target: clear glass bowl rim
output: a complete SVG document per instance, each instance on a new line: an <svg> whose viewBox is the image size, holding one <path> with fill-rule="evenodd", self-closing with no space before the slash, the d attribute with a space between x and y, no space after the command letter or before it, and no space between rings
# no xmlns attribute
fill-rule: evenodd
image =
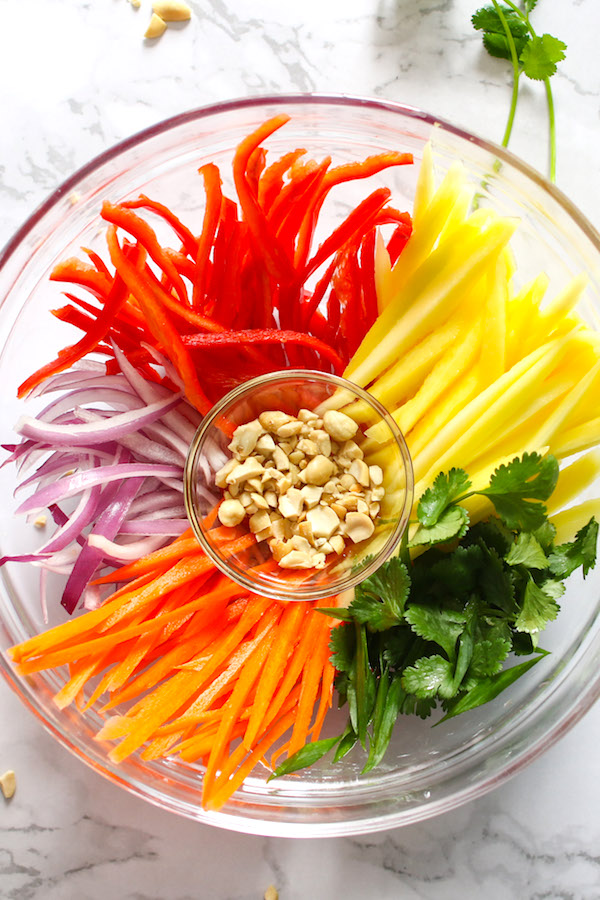
<svg viewBox="0 0 600 900"><path fill-rule="evenodd" d="M374 573L392 554L398 545L407 524L413 501L414 481L411 457L403 435L387 409L375 398L359 386L344 378L316 370L286 369L259 376L237 386L215 404L202 421L190 446L184 470L184 498L189 521L198 541L220 571L250 591L258 592L278 600L293 600L307 601L323 599L348 590ZM327 385L336 385L344 390L351 391L371 407L388 427L398 448L404 464L406 475L406 489L401 513L394 529L379 553L372 561L357 573L347 575L338 581L335 588L303 588L301 584L294 588L294 597L290 598L289 585L280 591L272 584L241 575L215 549L202 528L194 507L192 483L194 466L203 440L217 418L234 402L256 388L286 380L320 382Z"/></svg>
<svg viewBox="0 0 600 900"><path fill-rule="evenodd" d="M600 634L582 637L577 665L595 663L595 672L578 695L577 702L566 705L559 716L549 724L543 722L542 709L533 709L539 721L535 739L510 750L503 762L477 781L464 777L465 761L450 764L444 784L446 791L440 798L375 818L319 823L276 822L224 813L205 813L199 809L192 809L176 799L166 798L157 790L99 756L91 758L82 742L58 724L55 717L49 716L38 696L18 679L4 653L0 655L0 670L12 690L55 739L98 773L132 793L160 807L224 829L258 835L306 838L364 834L418 822L458 807L496 788L536 759L577 723L600 696ZM563 192L530 165L501 146L451 123L443 118L410 105L370 97L307 92L247 97L206 105L162 120L113 145L78 169L47 197L23 223L0 251L0 276L12 264L25 265L26 259L18 260L18 253L29 236L49 212L83 180L120 155L171 129L218 114L247 108L270 107L286 109L307 104L365 108L396 114L433 126L438 124L448 133L473 144L504 162L548 195L569 217L591 244L596 253L600 254L600 233ZM560 694L572 668L571 664L553 684L553 694ZM360 803L362 793L352 798ZM482 754L474 753L475 760Z"/></svg>

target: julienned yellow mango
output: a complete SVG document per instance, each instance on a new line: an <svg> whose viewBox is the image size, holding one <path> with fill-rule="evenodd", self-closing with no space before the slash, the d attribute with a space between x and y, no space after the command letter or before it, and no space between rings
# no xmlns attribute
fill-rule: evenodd
<svg viewBox="0 0 600 900"><path fill-rule="evenodd" d="M587 279L579 275L543 306L549 280L543 272L516 292L511 283L516 269L509 241L516 224L483 207L469 214L472 190L460 165L453 165L436 191L431 151L426 147L417 185L413 218L414 232L393 268L381 238L376 247L376 284L380 314L344 373L352 380L368 388L393 414L405 433L415 468L417 498L441 470L457 464L488 478L501 459L507 461L527 449L553 453L561 459L599 444L600 333L589 329L577 312ZM571 496L581 491L584 480L600 473L600 454L590 454L579 468L567 468L561 485L572 485ZM370 462L386 465L390 450L373 440L366 443ZM472 321L483 318L482 337L469 335ZM477 517L484 513L487 500L468 501ZM353 403L345 409L361 421L361 404Z"/></svg>
<svg viewBox="0 0 600 900"><path fill-rule="evenodd" d="M600 522L600 498L592 498L584 501L576 505L551 516L551 521L556 528L555 543L559 544L571 541L576 533L594 516Z"/></svg>
<svg viewBox="0 0 600 900"><path fill-rule="evenodd" d="M580 456L569 465L561 468L557 485L547 504L548 509L550 514L555 514L564 508L586 490L587 490L597 477L600 470L600 450L595 449Z"/></svg>
<svg viewBox="0 0 600 900"><path fill-rule="evenodd" d="M460 229L460 238L455 245L436 248L408 281L405 291L411 301L406 309L403 296L396 297L384 310L366 336L345 372L346 377L363 387L371 384L379 375L432 330L448 320L463 296L474 288L491 258L507 243L518 224L512 220L498 220L482 231L466 222Z"/></svg>

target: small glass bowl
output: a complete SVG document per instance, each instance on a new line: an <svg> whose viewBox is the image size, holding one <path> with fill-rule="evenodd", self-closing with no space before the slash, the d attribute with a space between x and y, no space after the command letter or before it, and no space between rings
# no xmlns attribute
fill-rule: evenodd
<svg viewBox="0 0 600 900"><path fill-rule="evenodd" d="M190 447L184 475L184 493L188 519L203 549L221 571L250 591L281 600L315 600L335 595L351 588L377 570L395 551L407 525L413 499L413 473L410 455L403 436L392 417L382 405L365 391L344 378L320 372L299 369L276 372L247 381L226 395L203 420ZM330 553L323 569L281 569L271 564L272 556L267 541L254 542L237 552L224 555L223 546L215 539L223 534L223 527L213 511L222 498L222 491L215 483L215 473L232 455L228 449L233 429L256 418L263 412L277 410L296 416L302 408L323 414L327 409L342 409L359 423L359 429L354 439L364 451L366 464L379 464L382 469L384 494L372 537L355 544L348 541L343 554ZM248 530L247 521L231 529L232 538Z"/></svg>

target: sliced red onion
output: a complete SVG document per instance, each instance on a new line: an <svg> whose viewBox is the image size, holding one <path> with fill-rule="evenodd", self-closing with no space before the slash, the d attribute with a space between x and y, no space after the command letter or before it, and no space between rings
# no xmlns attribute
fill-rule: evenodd
<svg viewBox="0 0 600 900"><path fill-rule="evenodd" d="M189 527L189 521L185 518L162 518L127 521L123 522L120 529L120 534L143 535L152 535L177 536L183 534Z"/></svg>
<svg viewBox="0 0 600 900"><path fill-rule="evenodd" d="M149 537L144 540L134 542L127 544L119 544L99 535L91 535L89 539L89 545L102 551L103 557L109 557L119 562L125 562L138 559L159 548L164 542L163 536Z"/></svg>
<svg viewBox="0 0 600 900"><path fill-rule="evenodd" d="M76 561L70 574L62 596L61 603L70 614L76 609L83 592L102 561L103 555L102 551L90 544L90 538L95 535L104 537L110 540L116 536L132 501L143 482L143 477L129 479L123 482L112 484L105 488L106 495L105 499L106 505L88 537L87 544L83 548Z"/></svg>
<svg viewBox="0 0 600 900"><path fill-rule="evenodd" d="M104 484L126 478L136 478L151 475L156 476L164 480L174 479L180 472L176 467L167 465L130 463L103 467L97 470L91 470L76 474L63 479L57 484L47 486L30 497L16 510L17 514L36 511L43 509L54 503L75 495L85 489L100 484Z"/></svg>
<svg viewBox="0 0 600 900"><path fill-rule="evenodd" d="M179 403L181 399L180 395L173 396L141 408L112 416L108 421L75 426L59 425L52 423L42 423L29 416L22 416L15 427L16 433L56 446L66 445L73 446L107 442L118 438L129 431L141 428L159 418Z"/></svg>

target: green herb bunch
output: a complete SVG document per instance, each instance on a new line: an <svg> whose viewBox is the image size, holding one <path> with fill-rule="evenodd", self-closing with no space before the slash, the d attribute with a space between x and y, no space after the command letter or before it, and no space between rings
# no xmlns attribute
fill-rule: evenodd
<svg viewBox="0 0 600 900"><path fill-rule="evenodd" d="M420 499L410 541L406 536L400 556L392 559L359 585L349 609L327 608L320 611L343 621L332 632L331 647L340 705L348 704L348 725L341 735L308 744L278 767L274 776L284 775L311 764L334 748L336 762L359 742L369 754L363 772L373 769L384 757L398 716L412 713L426 719L438 705L445 712L441 722L492 700L547 654L538 645L539 633L557 616L565 579L578 568L585 576L595 564L598 525L593 517L568 544L554 545L555 531L544 504L557 484L558 466L555 457L527 453L496 469L486 488L475 491L462 468L440 474ZM476 494L489 498L496 511L487 520L471 525L464 501ZM506 667L509 654L527 657L524 661Z"/></svg>
<svg viewBox="0 0 600 900"><path fill-rule="evenodd" d="M549 169L550 180L554 183L556 176L556 133L554 103L550 79L556 72L558 63L565 58L566 43L549 34L538 35L531 24L529 16L539 0L523 0L521 7L511 0L506 0L502 3L492 0L492 4L478 9L472 17L472 25L483 33L483 43L490 56L506 59L511 62L513 73L512 99L502 145L508 146L513 126L518 100L520 79L522 75L534 80L544 82L548 109L550 158Z"/></svg>

